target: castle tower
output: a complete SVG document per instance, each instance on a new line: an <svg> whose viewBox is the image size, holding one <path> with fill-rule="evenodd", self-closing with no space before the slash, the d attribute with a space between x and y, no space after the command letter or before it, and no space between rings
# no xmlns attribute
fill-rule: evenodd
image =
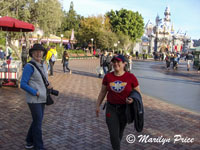
<svg viewBox="0 0 200 150"><path fill-rule="evenodd" d="M158 14L157 15L157 16L155 20L157 27L160 23L160 19L161 20Z"/></svg>
<svg viewBox="0 0 200 150"><path fill-rule="evenodd" d="M167 22L171 22L170 16L171 16L170 10L169 7L166 7L164 14L165 16L164 21Z"/></svg>

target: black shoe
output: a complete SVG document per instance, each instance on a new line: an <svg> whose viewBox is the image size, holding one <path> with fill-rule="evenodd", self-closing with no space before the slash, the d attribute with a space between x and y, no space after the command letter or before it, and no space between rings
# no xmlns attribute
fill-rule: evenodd
<svg viewBox="0 0 200 150"><path fill-rule="evenodd" d="M31 143L27 143L25 146L26 149L33 149L34 147L35 146Z"/></svg>

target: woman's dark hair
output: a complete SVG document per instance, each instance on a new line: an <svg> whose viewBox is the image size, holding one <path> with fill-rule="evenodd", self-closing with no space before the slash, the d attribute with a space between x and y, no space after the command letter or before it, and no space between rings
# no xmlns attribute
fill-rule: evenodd
<svg viewBox="0 0 200 150"><path fill-rule="evenodd" d="M64 56L69 56L66 50L65 52L64 50L63 55Z"/></svg>

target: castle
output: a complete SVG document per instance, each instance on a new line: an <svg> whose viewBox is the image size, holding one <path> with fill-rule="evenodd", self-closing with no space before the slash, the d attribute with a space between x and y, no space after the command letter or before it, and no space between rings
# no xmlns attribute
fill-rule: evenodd
<svg viewBox="0 0 200 150"><path fill-rule="evenodd" d="M158 14L155 20L155 24L154 24L149 20L146 25L145 28L145 33L143 39L147 39L145 40L148 41L148 53L159 52L171 51L172 52L185 52L192 47L192 44L191 37L190 37L185 33L187 32L184 33L180 30L179 29L176 33L173 27L173 23L171 21L171 15L169 7L166 7L164 14L165 18L161 19Z"/></svg>

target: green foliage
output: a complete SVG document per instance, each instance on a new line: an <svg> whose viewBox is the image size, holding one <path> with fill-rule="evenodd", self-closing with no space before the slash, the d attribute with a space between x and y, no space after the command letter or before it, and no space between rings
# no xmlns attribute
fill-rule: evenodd
<svg viewBox="0 0 200 150"><path fill-rule="evenodd" d="M75 10L74 11L74 7L73 2L71 2L70 7L68 12L64 12L64 16L62 20L62 23L60 31L62 32L71 31L73 28L76 31L78 31L80 23L80 21L83 17L77 14ZM69 36L69 34L66 35Z"/></svg>
<svg viewBox="0 0 200 150"><path fill-rule="evenodd" d="M87 47L89 43L91 46L92 42L91 40L92 38L94 39L93 44L96 47L102 49L112 49L114 44L117 40L117 35L111 31L110 27L109 18L107 18L103 16L96 16L98 17L93 16L91 17L85 18L82 20L81 21L79 30L77 34L76 35L79 45L79 46L83 47Z"/></svg>
<svg viewBox="0 0 200 150"><path fill-rule="evenodd" d="M4 45L6 44L6 37L5 39L6 36L5 32L0 32L0 45ZM2 47L3 46L1 46L1 47Z"/></svg>
<svg viewBox="0 0 200 150"><path fill-rule="evenodd" d="M106 50L110 50L114 49L114 42L115 44L118 40L118 38L116 34L110 31L108 31L104 30L100 32L98 42L99 40L98 46L102 48L100 49Z"/></svg>
<svg viewBox="0 0 200 150"><path fill-rule="evenodd" d="M44 31L45 35L49 35L50 33L52 34L56 34L56 32L61 26L61 25L63 14L60 2L57 0L41 0L34 3L33 8L31 12L32 19L31 17L32 23L33 21L35 25L39 25L40 28Z"/></svg>
<svg viewBox="0 0 200 150"><path fill-rule="evenodd" d="M132 41L136 41L136 39L141 38L144 32L144 22L142 17L138 12L134 12L130 10L122 9L114 12L113 10L112 10L106 14L110 19L110 23L112 27L112 31L116 33L121 34L128 35Z"/></svg>
<svg viewBox="0 0 200 150"><path fill-rule="evenodd" d="M1 2L0 9L0 15L3 16L10 16L20 20L25 21L31 23L35 25L35 27L38 27L44 31L44 36L51 34L55 34L57 30L61 27L62 18L63 16L63 12L59 0L16 0L18 1L10 0L3 0L3 2ZM22 37L22 36L26 37L27 40L30 34L26 33L21 34L23 33L11 32L13 33L9 33L9 43L11 39L18 39Z"/></svg>
<svg viewBox="0 0 200 150"><path fill-rule="evenodd" d="M71 54L69 53L74 54L86 54L84 50L67 50L68 53Z"/></svg>
<svg viewBox="0 0 200 150"><path fill-rule="evenodd" d="M68 12L63 11L59 0L16 0L18 1L10 0L2 0L0 7L0 15L3 16L7 15L33 24L37 27L37 26L44 31L44 36L48 36L50 34L55 34L59 36L64 33L64 37L70 39L72 29L74 29L76 40L76 46L83 47L91 47L92 43L95 48L111 50L115 49L126 51L132 48L137 40L143 35L144 29L144 24L142 16L137 12L129 11L131 10L122 9L118 11L114 11L112 10L104 16L92 16L85 18L77 14L74 8L73 2L71 2L70 7ZM9 37L13 39L17 39L23 36L28 39L29 34L15 33L9 33ZM65 49L57 45L58 56L60 57ZM4 39L0 39L0 44L5 43ZM117 43L117 47L113 46ZM93 44L91 39L94 39ZM78 50L77 53L81 51ZM120 41L120 43L117 42Z"/></svg>

